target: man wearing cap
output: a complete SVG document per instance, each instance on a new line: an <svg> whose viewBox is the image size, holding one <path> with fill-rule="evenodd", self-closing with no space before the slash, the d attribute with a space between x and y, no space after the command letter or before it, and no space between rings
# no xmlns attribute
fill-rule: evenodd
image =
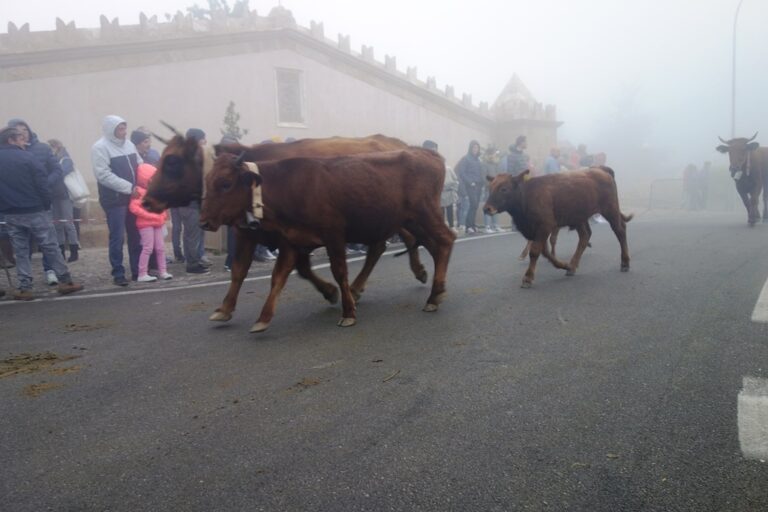
<svg viewBox="0 0 768 512"><path fill-rule="evenodd" d="M182 234L184 257L186 261L186 272L192 274L204 274L209 272L210 263L204 257L204 245L203 232L199 225L200 209L200 202L195 200L189 203L189 205L179 208L179 213L183 230ZM190 128L186 133L186 137L195 139L201 147L207 143L205 134L202 130L195 128Z"/></svg>
<svg viewBox="0 0 768 512"><path fill-rule="evenodd" d="M123 243L127 239L130 268L133 281L138 278L138 261L141 250L140 239L136 224L136 217L129 211L128 206L135 189L137 166L143 162L134 145L127 137L127 122L117 115L109 115L104 118L102 125L103 136L93 145L91 153L92 166L98 186L99 202L105 212L109 233L109 257L114 285L123 286L128 285L123 264Z"/></svg>
<svg viewBox="0 0 768 512"><path fill-rule="evenodd" d="M43 166L31 152L25 151L26 138L17 128L5 128L0 133L0 167L3 171L0 175L0 212L4 217L8 233L16 255L16 266L19 289L14 292L13 297L17 300L34 300L32 289L33 280L31 272L29 238L36 241L57 277L59 294L67 294L82 290L83 286L72 282L69 270L59 249L50 209L52 197L47 174Z"/></svg>

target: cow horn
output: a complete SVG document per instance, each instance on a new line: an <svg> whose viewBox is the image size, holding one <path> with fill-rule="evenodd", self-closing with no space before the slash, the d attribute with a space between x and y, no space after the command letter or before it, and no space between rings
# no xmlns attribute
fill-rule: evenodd
<svg viewBox="0 0 768 512"><path fill-rule="evenodd" d="M244 151L238 155L238 156L235 161L235 166L239 166L242 165L243 161L244 161L246 152Z"/></svg>
<svg viewBox="0 0 768 512"><path fill-rule="evenodd" d="M160 120L161 125L162 124L176 135L181 136L183 137L183 133L182 135L179 131L169 124L162 120Z"/></svg>
<svg viewBox="0 0 768 512"><path fill-rule="evenodd" d="M164 144L167 145L169 144L169 141L165 139L164 139L153 132L150 132L154 137Z"/></svg>
<svg viewBox="0 0 768 512"><path fill-rule="evenodd" d="M759 132L756 132L753 136L753 137L747 140L747 144L748 143L754 140L757 136Z"/></svg>
<svg viewBox="0 0 768 512"><path fill-rule="evenodd" d="M718 136L718 139L722 142L727 145L730 143L722 138L723 137Z"/></svg>

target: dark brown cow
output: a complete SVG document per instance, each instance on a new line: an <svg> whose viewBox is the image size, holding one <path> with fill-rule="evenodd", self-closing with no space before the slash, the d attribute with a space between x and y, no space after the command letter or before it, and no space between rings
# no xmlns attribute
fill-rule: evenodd
<svg viewBox="0 0 768 512"><path fill-rule="evenodd" d="M345 244L351 242L367 244L373 265L384 250L386 239L404 227L432 254L435 266L432 290L424 310L436 311L444 294L448 261L455 236L443 221L439 203L444 177L444 162L438 154L421 148L411 148L404 150L328 159L296 158L259 164L260 175L250 173L234 155L222 154L216 160L213 171L206 178L207 190L201 213L201 223L207 229L216 230L220 225L237 223L252 206L252 186L261 185L264 214L259 230L279 236L279 255L273 271L270 294L251 333L267 329L274 315L276 300L299 257L318 246L325 246L331 262L331 269L341 291L343 313L339 326L351 326L356 322L354 297L347 279ZM210 319L225 321L230 319L250 258L242 256L239 249L233 268L231 285L222 305Z"/></svg>
<svg viewBox="0 0 768 512"><path fill-rule="evenodd" d="M629 257L626 239L626 223L633 218L620 212L613 169L602 166L585 170L546 175L527 179L529 171L525 171L519 175L501 174L492 179L488 199L483 210L489 214L505 211L510 213L517 228L532 244L530 252L530 262L521 286L527 288L531 286L538 258L541 253L557 268L565 269L569 276L574 274L591 235L588 221L591 216L599 213L608 221L617 237L621 247L621 271L629 270ZM566 264L553 256L546 243L549 236L562 226L577 230L579 237L578 246L570 262Z"/></svg>
<svg viewBox="0 0 768 512"><path fill-rule="evenodd" d="M206 156L195 139L185 138L170 126L166 125L177 134L166 143L157 172L151 182L144 200L144 207L151 211L161 211L166 208L187 205L191 201L201 199L203 192L203 163ZM296 157L333 157L354 154L394 150L408 148L406 144L398 139L377 134L363 138L347 138L335 137L324 139L304 139L289 143L273 143L248 146L233 144L216 146L217 152L242 154L245 161L256 162ZM296 269L300 276L310 280L329 302L335 303L339 295L335 286L321 279L312 271L308 254L299 254ZM279 245L279 236L275 234L266 235L263 231L255 231L238 227L236 231L238 253L251 247L251 254L256 243L274 248ZM420 261L415 238L406 230L401 230L400 235L408 250L410 267L416 279L423 283L427 283L428 275ZM371 271L378 257L374 252L368 251L363 269L354 282L353 293L358 299L364 288L366 277Z"/></svg>
<svg viewBox="0 0 768 512"><path fill-rule="evenodd" d="M753 142L757 136L756 132L751 139L741 138L735 138L727 142L719 137L724 144L716 147L717 151L728 154L730 162L729 166L731 175L735 182L736 188L748 212L748 222L751 227L761 218L758 204L761 193L763 194L763 207L762 222L768 222L768 148L760 148L758 142Z"/></svg>

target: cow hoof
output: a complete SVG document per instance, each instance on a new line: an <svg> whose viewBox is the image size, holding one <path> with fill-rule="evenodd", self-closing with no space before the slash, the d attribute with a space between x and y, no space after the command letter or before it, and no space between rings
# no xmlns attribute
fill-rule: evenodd
<svg viewBox="0 0 768 512"><path fill-rule="evenodd" d="M416 279L422 283L426 284L428 279L428 272L424 269L423 269L419 272L414 273Z"/></svg>
<svg viewBox="0 0 768 512"><path fill-rule="evenodd" d="M224 322L231 320L232 316L230 313L225 313L221 311L216 311L209 317L209 321Z"/></svg>
<svg viewBox="0 0 768 512"><path fill-rule="evenodd" d="M252 333L258 333L263 332L267 330L270 324L267 322L256 322L251 328L249 332Z"/></svg>
<svg viewBox="0 0 768 512"><path fill-rule="evenodd" d="M436 304L427 303L424 307L422 311L427 312L436 312L438 309L438 305Z"/></svg>
<svg viewBox="0 0 768 512"><path fill-rule="evenodd" d="M348 327L353 326L357 323L355 318L342 318L337 324L337 326L342 327Z"/></svg>
<svg viewBox="0 0 768 512"><path fill-rule="evenodd" d="M525 281L521 283L521 288L527 289L532 287L532 283L530 282Z"/></svg>
<svg viewBox="0 0 768 512"><path fill-rule="evenodd" d="M350 292L352 296L355 303L356 304L358 303L360 299L362 294L362 289L361 291L353 290L355 289L350 289Z"/></svg>
<svg viewBox="0 0 768 512"><path fill-rule="evenodd" d="M338 289L334 287L333 291L332 292L328 294L324 294L324 298L331 304L335 304L338 303L339 297L339 293Z"/></svg>
<svg viewBox="0 0 768 512"><path fill-rule="evenodd" d="M569 277L575 276L575 270L569 269L568 268L565 275Z"/></svg>
<svg viewBox="0 0 768 512"><path fill-rule="evenodd" d="M621 268L621 272L628 272L629 270L629 265L622 265Z"/></svg>

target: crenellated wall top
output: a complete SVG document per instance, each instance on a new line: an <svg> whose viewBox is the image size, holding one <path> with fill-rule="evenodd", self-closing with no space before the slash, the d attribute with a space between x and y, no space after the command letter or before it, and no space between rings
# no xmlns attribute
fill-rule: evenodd
<svg viewBox="0 0 768 512"><path fill-rule="evenodd" d="M552 105L543 105L530 98L515 98L513 102L500 96L489 110L488 103L473 104L471 93L456 95L451 84L438 89L435 77L429 77L424 81L419 79L416 67L407 67L405 72L398 70L396 56L384 55L384 62L376 60L374 48L363 44L359 52L352 49L349 35L338 34L337 41L325 36L323 23L312 21L309 28L298 25L290 11L282 6L275 7L265 16L261 16L254 10L249 9L246 2L237 0L230 12L216 11L201 16L191 12L166 15L164 22L140 12L138 24L121 24L118 18L109 19L102 14L99 28L77 28L74 21L68 22L57 18L55 31L31 31L27 23L19 26L12 22L8 22L8 32L0 35L0 63L7 67L22 67L28 62L38 65L45 61L40 57L47 52L58 52L81 49L96 49L140 43L144 49L153 42L166 49L170 42L188 39L276 31L294 31L359 61L360 66L371 66L402 81L404 86L417 87L427 93L483 118L504 120L521 119L556 122L556 108Z"/></svg>

